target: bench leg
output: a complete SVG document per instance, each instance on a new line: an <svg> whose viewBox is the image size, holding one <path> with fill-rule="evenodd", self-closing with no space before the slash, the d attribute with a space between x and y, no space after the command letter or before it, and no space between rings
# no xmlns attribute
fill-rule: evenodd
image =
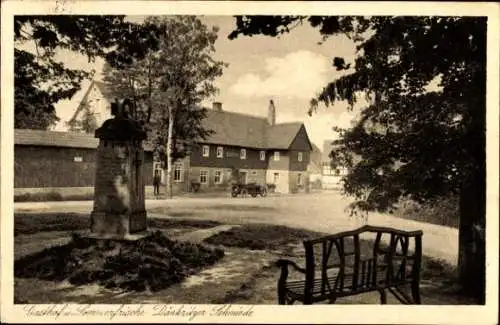
<svg viewBox="0 0 500 325"><path fill-rule="evenodd" d="M285 305L286 303L286 293L281 290L278 289L278 304L281 305Z"/></svg>
<svg viewBox="0 0 500 325"><path fill-rule="evenodd" d="M411 288L411 290L413 301L416 304L421 304L421 300L419 287L419 283L418 282L416 283L412 283Z"/></svg>
<svg viewBox="0 0 500 325"><path fill-rule="evenodd" d="M387 295L384 289L380 290L379 289L380 299L381 304L387 304Z"/></svg>

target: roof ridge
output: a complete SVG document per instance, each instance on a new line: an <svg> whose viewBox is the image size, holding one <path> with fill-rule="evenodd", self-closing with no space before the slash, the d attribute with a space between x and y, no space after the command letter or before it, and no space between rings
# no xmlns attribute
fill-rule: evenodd
<svg viewBox="0 0 500 325"><path fill-rule="evenodd" d="M297 121L295 122L289 122L277 123L273 125L269 125L271 126L275 126L290 125L304 125L304 122Z"/></svg>
<svg viewBox="0 0 500 325"><path fill-rule="evenodd" d="M267 120L267 118L263 116L248 114L240 112L230 111L224 110L220 111L216 111L211 108L209 108L203 107L206 109L210 112L217 113L226 114L230 113L229 114L239 115L252 118L264 120Z"/></svg>

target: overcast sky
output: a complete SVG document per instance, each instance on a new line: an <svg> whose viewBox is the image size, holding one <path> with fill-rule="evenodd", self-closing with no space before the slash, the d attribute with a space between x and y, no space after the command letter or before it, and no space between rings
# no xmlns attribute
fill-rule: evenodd
<svg viewBox="0 0 500 325"><path fill-rule="evenodd" d="M324 140L333 138L335 134L332 130L333 125L348 126L354 114L348 112L346 103L339 103L328 108L322 107L311 118L307 114L310 99L328 82L339 76L331 64L333 56L340 56L351 60L355 53L354 44L343 36L334 37L319 45L321 38L319 32L308 25L299 26L290 33L277 38L261 36L247 37L243 36L231 41L227 37L236 25L232 16L205 16L201 18L208 26L215 25L220 28L216 48L215 58L230 64L216 83L220 90L219 94L205 103L210 106L212 101L222 101L224 110L239 112L255 115L266 116L269 100L273 99L276 105L278 122L301 121L305 123L311 140L321 148ZM58 103L56 109L61 121L55 129L63 131L65 122L71 117L88 86L89 82L85 82L82 89L72 100ZM59 53L59 58L71 68L95 69L98 73L102 70L103 60L99 59L94 63L87 62L87 58L71 53ZM130 15L129 20L140 21L142 17Z"/></svg>

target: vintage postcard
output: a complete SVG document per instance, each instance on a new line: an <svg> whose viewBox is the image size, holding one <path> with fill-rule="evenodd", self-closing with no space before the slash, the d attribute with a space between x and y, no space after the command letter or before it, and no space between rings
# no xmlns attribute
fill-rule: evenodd
<svg viewBox="0 0 500 325"><path fill-rule="evenodd" d="M207 323L317 323L494 324L498 322L499 108L499 7L498 3L246 1L6 1L2 2L1 57L1 172L2 246L1 317L8 323L100 322Z"/></svg>

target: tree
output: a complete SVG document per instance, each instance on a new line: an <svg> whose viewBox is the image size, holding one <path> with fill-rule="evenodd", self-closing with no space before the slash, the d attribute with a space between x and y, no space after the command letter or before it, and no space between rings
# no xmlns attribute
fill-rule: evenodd
<svg viewBox="0 0 500 325"><path fill-rule="evenodd" d="M79 132L90 133L94 133L98 127L96 118L94 113L90 109L89 105L87 101L84 101L81 103L82 107L82 117L79 119L75 119L67 123L70 131Z"/></svg>
<svg viewBox="0 0 500 325"><path fill-rule="evenodd" d="M357 45L357 54L353 62L336 56L331 63L339 70L346 70L347 74L329 83L311 101L310 114L321 103L329 105L337 101L346 101L353 105L360 96L365 96L370 103L362 111L359 121L349 129L337 129L341 136L332 155L333 160L348 167L349 173L344 179L344 192L357 198L352 208L363 211L390 211L402 197L408 197L419 202L423 202L452 193L460 195L459 261L459 280L465 292L484 304L485 295L485 246L484 237L486 197L485 170L486 18L467 17L320 17L243 16L236 18L236 29L229 36L232 40L240 35L261 34L275 36L288 32L296 25L306 22L318 29L325 38L338 34L347 35ZM429 85L436 81L439 87L429 90Z"/></svg>
<svg viewBox="0 0 500 325"><path fill-rule="evenodd" d="M82 80L91 76L92 72L76 69L68 69L63 63L56 60L56 52L60 50L67 50L80 53L88 57L91 62L98 56L104 57L113 62L121 60L113 47L120 41L119 50L127 49L129 58L144 56L144 46L136 40L141 38L135 24L124 21L125 16L87 16L65 15L27 16L19 16L14 17L15 49L14 57L15 67L15 128L47 129L59 120L56 114L54 105L61 100L71 98L80 89ZM155 43L148 43L149 48L154 47ZM28 46L34 47L34 51L29 51Z"/></svg>
<svg viewBox="0 0 500 325"><path fill-rule="evenodd" d="M144 34L156 38L157 48L150 51L140 60L133 59L127 63L118 65L114 64L114 68L107 68L104 79L117 96L122 95L131 96L137 107L137 118L142 119L146 124L157 155L162 161L167 171L166 178L167 197L172 197L172 167L174 162L187 154L193 140L206 138L212 132L203 128L202 121L206 116L206 110L199 106L204 99L213 95L218 91L213 82L222 72L224 63L213 59L214 45L217 38L217 28L210 30L197 18L192 16L163 17L148 17L142 26ZM121 55L126 58L126 50Z"/></svg>

